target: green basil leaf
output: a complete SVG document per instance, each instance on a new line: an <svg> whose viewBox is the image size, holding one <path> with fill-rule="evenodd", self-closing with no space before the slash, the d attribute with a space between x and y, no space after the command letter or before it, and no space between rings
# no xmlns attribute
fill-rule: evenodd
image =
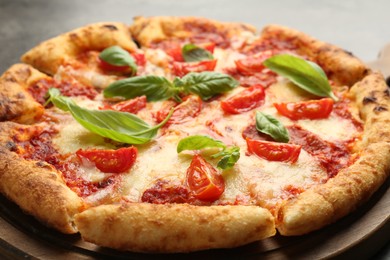
<svg viewBox="0 0 390 260"><path fill-rule="evenodd" d="M235 79L228 75L223 73L204 71L206 72L197 73L193 72L188 74L181 78L181 83L183 88L185 92L189 92L195 94L199 96L204 100L208 100L209 99L217 94L228 92L238 86L239 84Z"/></svg>
<svg viewBox="0 0 390 260"><path fill-rule="evenodd" d="M137 66L132 56L125 50L119 46L112 46L110 47L105 49L99 54L99 58L112 65L117 66L128 66L130 67L132 72L132 76L136 74L137 70Z"/></svg>
<svg viewBox="0 0 390 260"><path fill-rule="evenodd" d="M61 95L61 92L56 88L50 88L47 93L47 102L46 100L45 106L51 102L57 107L62 110L65 111L69 111L69 104L74 103L74 101L67 97Z"/></svg>
<svg viewBox="0 0 390 260"><path fill-rule="evenodd" d="M131 144L142 144L148 142L156 136L158 129L168 121L173 112L173 108L166 118L159 125L151 126L135 115L130 113L114 111L112 110L90 110L76 105L71 99L58 95L58 91L50 91L49 95L53 94L50 98L51 102L55 105L59 104L58 108L71 113L75 120L79 122L82 126L90 131L99 135L119 142Z"/></svg>
<svg viewBox="0 0 390 260"><path fill-rule="evenodd" d="M210 60L214 59L213 55L208 51L204 49L193 44L185 44L182 48L182 55L184 59L184 61L189 62L196 62L206 60Z"/></svg>
<svg viewBox="0 0 390 260"><path fill-rule="evenodd" d="M325 72L316 64L298 57L286 54L279 54L281 55L276 55L264 61L264 65L273 71L286 78L290 80L298 86L303 89L315 95L322 97L329 97L336 101L339 100L333 93Z"/></svg>
<svg viewBox="0 0 390 260"><path fill-rule="evenodd" d="M228 148L220 153L214 155L211 157L218 157L222 156L222 157L219 162L218 161L217 167L223 170L231 169L239 159L240 157L240 148L236 146L234 146L229 148Z"/></svg>
<svg viewBox="0 0 390 260"><path fill-rule="evenodd" d="M177 91L173 84L164 77L158 76L148 75L150 76L138 76L124 79L116 81L111 84L103 91L104 97L123 97L129 99L144 95L146 96L148 101L156 101L168 99L176 95Z"/></svg>
<svg viewBox="0 0 390 260"><path fill-rule="evenodd" d="M272 137L275 141L288 143L289 139L289 135L287 129L274 117L270 115L262 113L257 111L256 114L256 129L260 132L268 135Z"/></svg>
<svg viewBox="0 0 390 260"><path fill-rule="evenodd" d="M185 150L201 150L207 148L221 148L225 150L226 146L223 142L219 141L207 136L197 135L193 135L195 136L191 136L181 139L178 144L177 149L177 153L179 153Z"/></svg>

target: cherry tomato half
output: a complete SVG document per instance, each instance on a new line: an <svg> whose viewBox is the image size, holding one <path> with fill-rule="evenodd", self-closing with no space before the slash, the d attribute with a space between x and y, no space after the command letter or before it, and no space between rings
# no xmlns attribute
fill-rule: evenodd
<svg viewBox="0 0 390 260"><path fill-rule="evenodd" d="M253 75L253 74L261 72L265 67L263 64L264 61L269 58L274 54L272 50L266 50L255 56L245 58L245 59L236 60L235 63L238 71L244 75Z"/></svg>
<svg viewBox="0 0 390 260"><path fill-rule="evenodd" d="M197 199L210 202L217 200L221 196L225 189L225 185L224 180L222 177L213 166L203 159L200 155L196 154L193 158L189 167L187 171L187 184L189 188Z"/></svg>
<svg viewBox="0 0 390 260"><path fill-rule="evenodd" d="M196 62L174 62L173 65L173 73L177 76L182 77L187 74L191 72L195 72L212 71L215 69L217 62L216 58L215 60L207 60Z"/></svg>
<svg viewBox="0 0 390 260"><path fill-rule="evenodd" d="M196 117L200 113L202 106L202 101L200 97L195 95L191 95L183 98L183 102L178 104L171 100L167 100L160 110L155 113L155 118L158 123L162 122L166 117L168 115L171 108L174 107L174 111L171 117L168 121L166 125L173 124L178 124L186 122Z"/></svg>
<svg viewBox="0 0 390 260"><path fill-rule="evenodd" d="M265 97L265 92L263 86L259 84L250 87L229 98L225 100L220 103L221 107L226 113L233 114L237 114L249 111L263 104Z"/></svg>
<svg viewBox="0 0 390 260"><path fill-rule="evenodd" d="M322 98L324 99L298 102L280 103L274 103L275 107L280 114L293 120L306 119L318 119L327 118L330 114L333 108L334 101L329 98Z"/></svg>
<svg viewBox="0 0 390 260"><path fill-rule="evenodd" d="M146 107L147 103L147 100L146 96L141 96L135 98L117 103L113 105L107 105L103 107L103 109L120 111L122 112L126 112L135 114L142 109Z"/></svg>
<svg viewBox="0 0 390 260"><path fill-rule="evenodd" d="M127 147L116 150L101 150L95 149L85 150L79 149L76 153L80 159L84 158L91 162L95 164L96 168L105 173L122 173L128 171L132 167L135 162L137 155L137 148L132 146L133 147Z"/></svg>
<svg viewBox="0 0 390 260"><path fill-rule="evenodd" d="M292 144L272 142L268 141L259 140L255 140L247 138L246 140L249 154L254 154L261 158L265 159L269 161L291 162L292 163L296 162L299 156L301 150L301 146Z"/></svg>

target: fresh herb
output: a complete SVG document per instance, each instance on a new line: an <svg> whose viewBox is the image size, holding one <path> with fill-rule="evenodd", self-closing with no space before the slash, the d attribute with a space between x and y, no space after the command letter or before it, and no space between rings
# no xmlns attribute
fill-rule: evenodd
<svg viewBox="0 0 390 260"><path fill-rule="evenodd" d="M108 63L111 65L118 66L129 66L131 69L131 74L132 76L136 75L137 71L137 66L132 56L125 50L119 46L112 46L110 47L105 49L99 54L99 58Z"/></svg>
<svg viewBox="0 0 390 260"><path fill-rule="evenodd" d="M218 161L217 167L223 170L229 169L233 167L235 163L239 160L240 156L240 148L236 146L227 147L223 142L219 141L207 136L198 135L194 135L181 139L177 147L177 152L179 153L185 150L201 150L209 148L216 148L221 150L217 153L212 155L211 158L222 158Z"/></svg>
<svg viewBox="0 0 390 260"><path fill-rule="evenodd" d="M167 117L159 124L154 126L151 126L135 115L130 113L121 112L110 110L91 110L80 107L70 98L62 96L59 90L53 88L48 91L49 98L47 102L52 102L57 107L62 110L70 112L76 121L77 121L85 128L94 133L112 140L124 143L133 144L140 144L147 143L155 137L159 128L163 126L169 119L173 112L173 110L171 110Z"/></svg>
<svg viewBox="0 0 390 260"><path fill-rule="evenodd" d="M274 117L268 114L266 114L257 111L256 114L256 129L260 132L268 135L272 137L275 141L288 143L287 142L289 141L289 136L288 132L284 126Z"/></svg>
<svg viewBox="0 0 390 260"><path fill-rule="evenodd" d="M189 62L196 62L206 60L210 60L214 59L213 55L208 51L200 47L193 44L185 44L182 48L182 55L184 59L184 61Z"/></svg>
<svg viewBox="0 0 390 260"><path fill-rule="evenodd" d="M276 55L264 61L264 65L273 71L286 78L290 80L298 86L303 89L315 95L322 97L330 97L335 101L339 100L332 91L329 82L325 73L317 64L303 59L298 57L286 54L279 54L281 55Z"/></svg>
<svg viewBox="0 0 390 260"><path fill-rule="evenodd" d="M233 78L226 74L215 72L204 72L198 73L192 72L181 78L175 78L173 82L168 81L167 78L155 76L138 76L117 81L111 84L105 89L103 93L105 97L123 97L127 99L133 98L139 96L146 95L149 101L153 101L164 100L173 97L179 101L179 94L195 94L202 98L202 100L207 100L216 95L222 93L229 91L237 87L239 83Z"/></svg>

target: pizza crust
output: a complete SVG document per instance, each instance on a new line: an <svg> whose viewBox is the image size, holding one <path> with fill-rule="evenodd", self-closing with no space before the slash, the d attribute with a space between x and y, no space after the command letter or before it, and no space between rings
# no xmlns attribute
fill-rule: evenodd
<svg viewBox="0 0 390 260"><path fill-rule="evenodd" d="M207 33L213 33L229 38L242 33L243 32L248 32L252 33L256 32L256 28L250 25L242 23L225 23L199 17L172 17L168 16L148 17L148 18L140 16L135 18L133 23L130 27L131 35L143 46L150 46L151 43L169 39L183 39L191 37L198 34ZM190 25L197 29L197 31L193 32L186 27Z"/></svg>
<svg viewBox="0 0 390 260"><path fill-rule="evenodd" d="M75 216L75 222L78 229L84 239L102 246L123 250L128 250L140 252L186 252L214 248L226 248L235 247L272 236L275 232L273 217L267 210L254 206L196 206L185 204L168 204L124 203L119 205L103 205L89 209Z"/></svg>
<svg viewBox="0 0 390 260"><path fill-rule="evenodd" d="M298 53L309 58L323 68L329 79L340 85L344 85L351 86L368 74L369 71L364 63L350 53L336 46L317 40L302 32L286 27L278 25L268 25L262 30L261 37L263 39L269 39L282 41L290 43L297 47Z"/></svg>
<svg viewBox="0 0 390 260"><path fill-rule="evenodd" d="M137 48L136 44L132 41L131 36L125 24L114 22L108 22L106 23L97 23L88 25L74 30L43 42L26 53L22 56L21 60L26 63L31 65L37 69L51 75L55 74L60 66L65 64L76 57L83 52L93 50L100 51L106 48L114 45L118 45L131 52Z"/></svg>
<svg viewBox="0 0 390 260"><path fill-rule="evenodd" d="M23 211L34 216L43 223L64 233L70 234L78 232L73 223L73 216L83 208L84 204L78 196L65 185L60 175L52 167L47 164L42 162L26 161L20 158L15 154L0 146L0 191L11 200L15 202Z"/></svg>
<svg viewBox="0 0 390 260"><path fill-rule="evenodd" d="M27 88L32 84L38 80L48 78L48 76L40 72L28 65L22 64L15 64L6 71L0 78L0 121L14 121L20 123L29 124L37 121L41 117L44 112L43 106L39 103L28 93Z"/></svg>

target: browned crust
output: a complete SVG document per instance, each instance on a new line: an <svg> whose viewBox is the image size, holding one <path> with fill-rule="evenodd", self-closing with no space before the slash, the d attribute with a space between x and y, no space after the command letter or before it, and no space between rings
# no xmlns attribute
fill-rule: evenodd
<svg viewBox="0 0 390 260"><path fill-rule="evenodd" d="M89 209L75 216L76 226L85 240L104 246L122 250L157 252L185 252L213 248L227 248L239 246L271 236L275 234L273 217L268 211L255 206L212 206L206 207L181 204L160 205L156 204L129 203L120 205L104 205Z"/></svg>
<svg viewBox="0 0 390 260"><path fill-rule="evenodd" d="M390 170L390 121L390 112L389 108L390 102L389 91L382 76L377 73L373 73L363 79L352 87L350 94L359 108L360 113L364 123L365 130L359 147L360 153L360 157L354 164L340 172L336 177L329 180L326 184L318 186L301 194L297 199L288 202L279 210L277 226L280 233L284 235L301 235L320 228L337 220L346 215L368 199L384 182L388 177Z"/></svg>
<svg viewBox="0 0 390 260"><path fill-rule="evenodd" d="M51 75L55 74L60 66L85 51L94 50L100 51L106 48L114 45L118 45L129 51L135 50L137 48L131 37L127 27L123 23L109 22L97 23L88 25L60 35L56 37L43 42L26 53L21 58L23 62L30 64L39 70Z"/></svg>
<svg viewBox="0 0 390 260"><path fill-rule="evenodd" d="M288 42L296 46L299 54L306 56L315 62L323 68L330 79L338 84L351 86L365 76L368 72L368 70L364 63L350 53L338 47L318 40L309 36L304 33L283 26L275 25L269 25L264 28L261 35L262 39L270 39Z"/></svg>
<svg viewBox="0 0 390 260"><path fill-rule="evenodd" d="M133 24L129 27L132 35L142 46L150 46L151 43L169 39L183 39L192 37L199 33L215 33L228 38L243 32L248 32L253 33L257 30L253 26L242 23L233 23L221 22L200 17L182 17L160 16L155 17L136 17ZM186 28L188 24L193 28L197 28L197 34Z"/></svg>
<svg viewBox="0 0 390 260"><path fill-rule="evenodd" d="M12 151L14 147L11 136L19 129L27 128L30 126L16 124L11 122L4 122L0 124L0 189L1 193L17 204L25 212L32 215L47 225L56 229L64 233L78 233L73 223L73 216L82 210L84 205L81 199L65 185L61 175L50 165L44 162L38 161L28 161L21 158Z"/></svg>
<svg viewBox="0 0 390 260"><path fill-rule="evenodd" d="M15 64L6 71L0 78L0 121L13 121L26 124L33 123L41 117L44 111L43 106L34 100L32 96L28 93L27 88L36 81L41 79L48 78L48 76L36 70L29 65L21 64Z"/></svg>

